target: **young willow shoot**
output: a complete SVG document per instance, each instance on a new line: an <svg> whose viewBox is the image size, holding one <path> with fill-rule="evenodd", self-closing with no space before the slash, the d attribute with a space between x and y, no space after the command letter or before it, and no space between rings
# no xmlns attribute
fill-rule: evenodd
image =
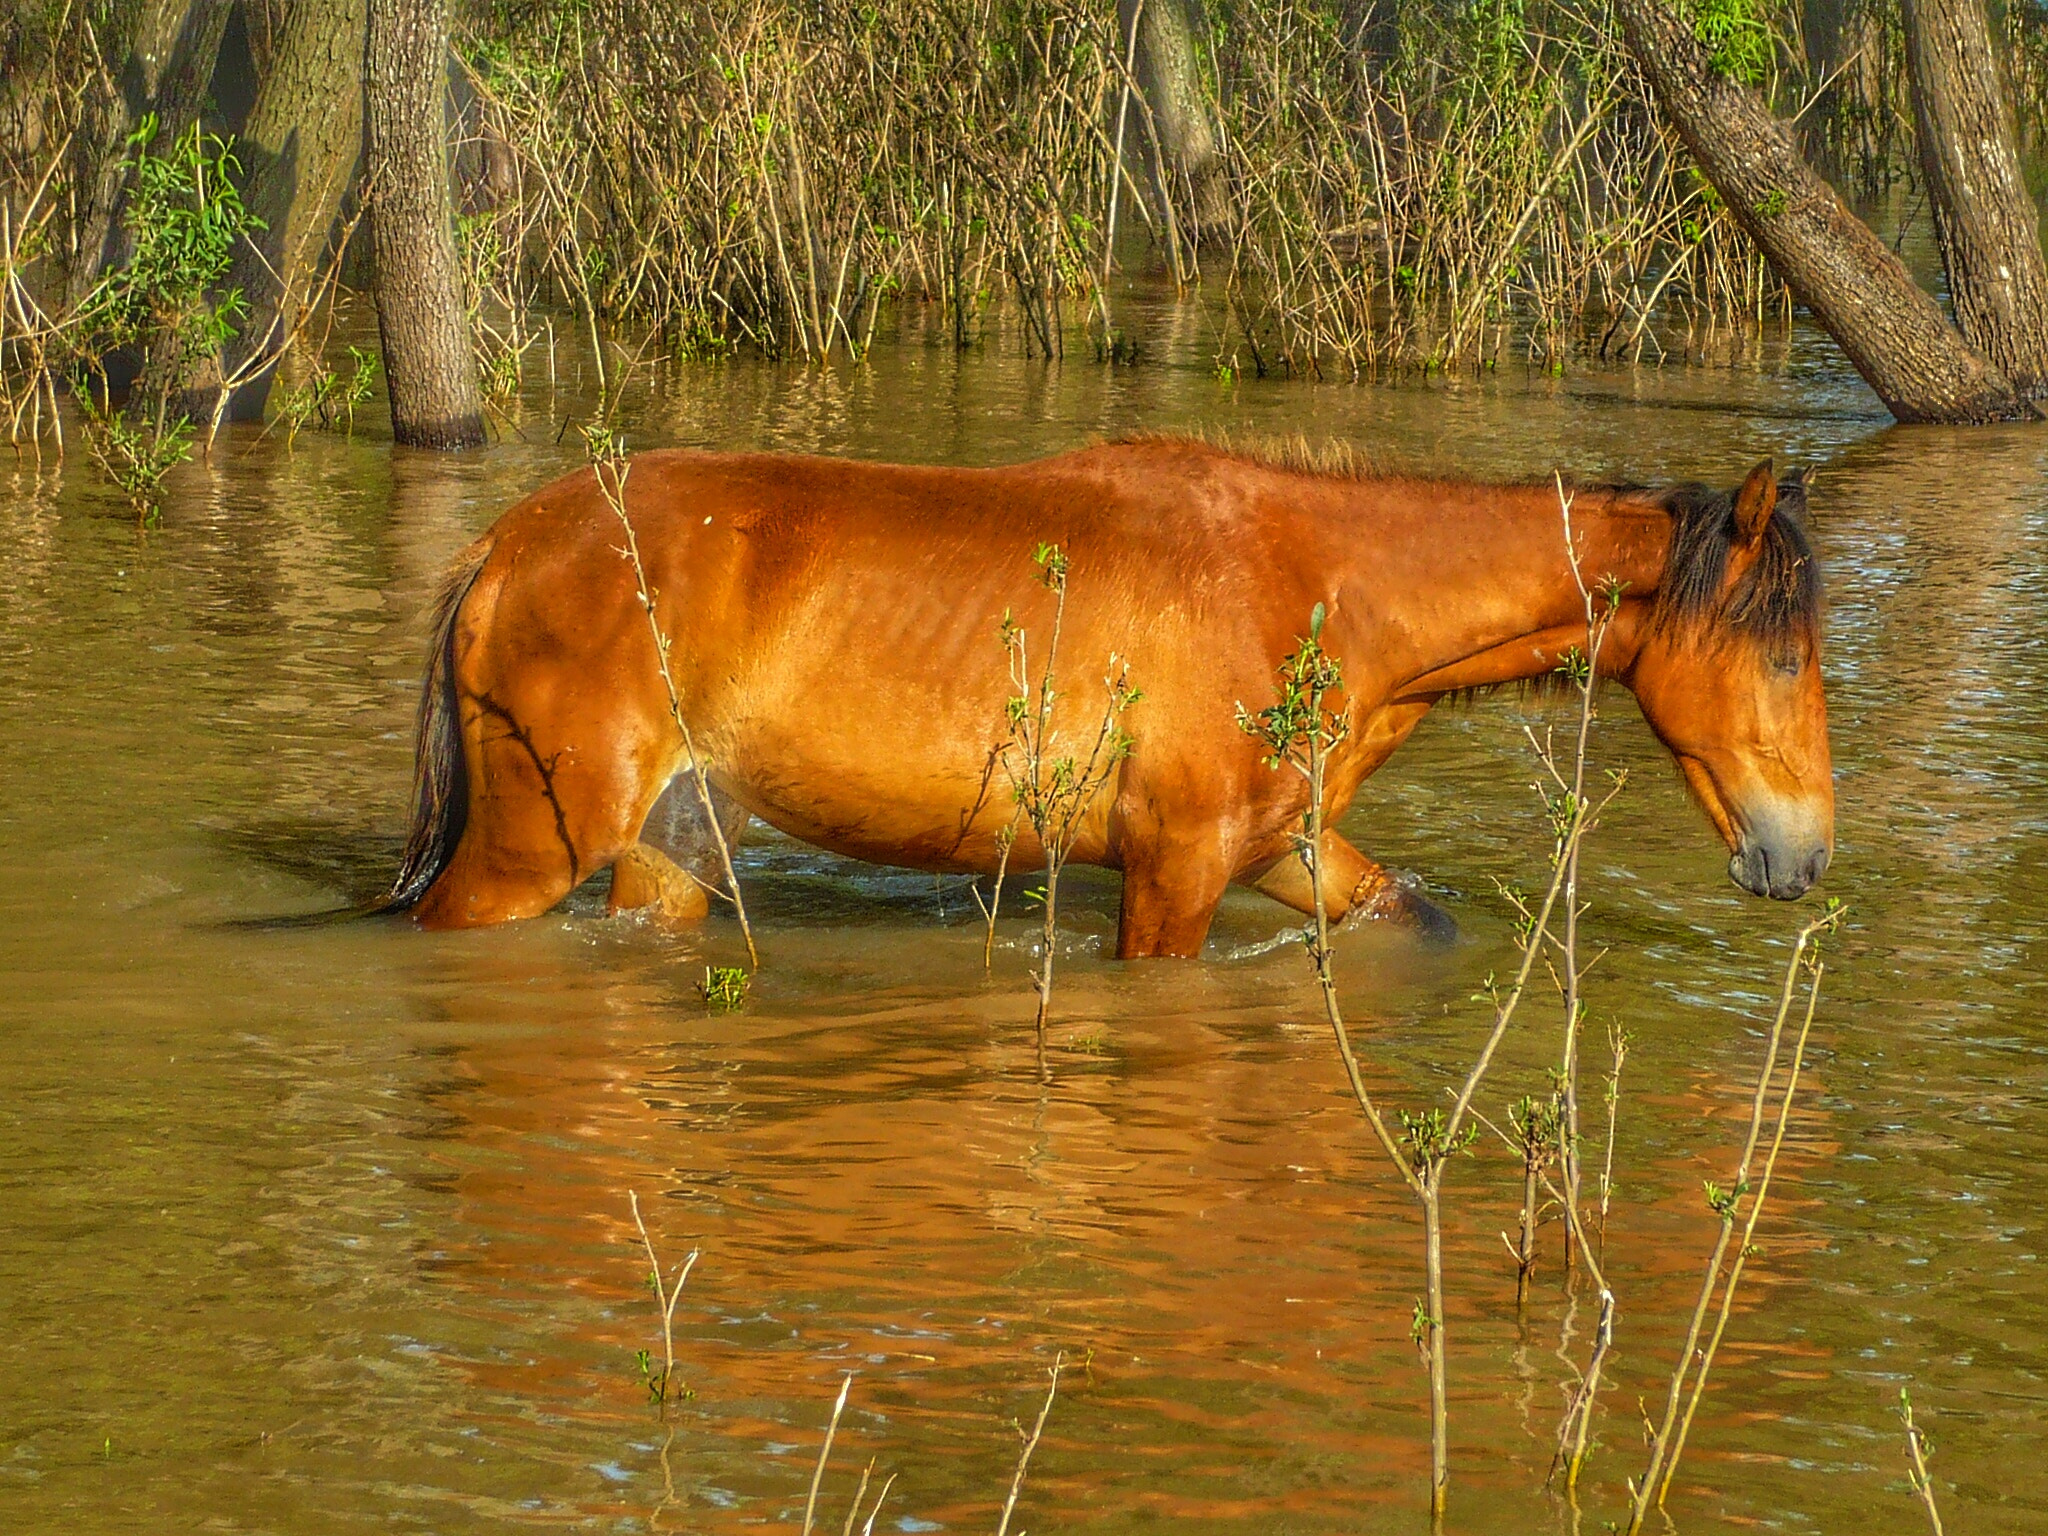
<svg viewBox="0 0 2048 1536"><path fill-rule="evenodd" d="M649 582L625 500L625 490L630 468L621 439L608 428L589 424L582 429L599 489L623 530L625 542L617 551L630 565L636 584L636 594L645 615L673 722L681 736L690 774L720 857L725 884L724 896L733 904L753 970L759 968L758 954L733 862L731 849L712 798L707 775L684 715L670 662L671 639L660 625L656 604L657 594Z"/></svg>
<svg viewBox="0 0 2048 1536"><path fill-rule="evenodd" d="M1000 762L1011 784L1018 811L1039 843L1044 863L1042 954L1034 979L1038 991L1035 1025L1040 1072L1046 1073L1045 1033L1054 976L1058 882L1087 816L1132 749L1132 740L1121 728L1122 717L1143 695L1129 684L1128 666L1112 653L1104 679L1106 702L1085 757L1057 753L1055 746L1056 673L1068 590L1069 560L1058 545L1042 544L1033 553L1042 584L1053 594L1053 614L1044 663L1035 679L1031 674L1025 630L1006 613L999 631L1015 692L1006 701L1008 739L999 749ZM1009 846L1003 847L1003 865L1007 865Z"/></svg>
<svg viewBox="0 0 2048 1536"><path fill-rule="evenodd" d="M1824 972L1817 940L1838 926L1846 909L1832 899L1825 912L1800 930L1793 945L1753 1096L1747 1133L1730 1187L1706 1181L1704 1197L1721 1225L1669 1384L1663 1410L1650 1440L1648 1466L1634 1489L1628 1536L1641 1530L1652 1505L1663 1506L1733 1308L1735 1294L1748 1258L1755 1252L1754 1237L1787 1131ZM1803 1009L1781 1085L1776 1081L1802 977L1806 981ZM1767 1119L1775 1119L1771 1137L1759 1169L1756 1161Z"/></svg>
<svg viewBox="0 0 2048 1536"><path fill-rule="evenodd" d="M1901 1387L1897 1411L1905 1431L1910 1462L1909 1479L1915 1493L1925 1508L1933 1536L1945 1536L1943 1525L1935 1500L1933 1484L1926 1461L1934 1448L1917 1426L1908 1389Z"/></svg>
<svg viewBox="0 0 2048 1536"><path fill-rule="evenodd" d="M1607 801L1551 801L1554 838L1550 886L1520 927L1518 971L1506 988L1490 982L1484 997L1492 1006L1492 1024L1447 1113L1442 1107L1398 1113L1398 1135L1368 1088L1343 1019L1336 988L1320 854L1326 831L1328 755L1349 736L1349 722L1332 704L1343 693L1341 662L1323 648L1326 610L1318 603L1310 616L1309 633L1279 666L1276 702L1255 714L1239 706L1239 726L1262 745L1269 768L1293 770L1305 780L1306 806L1296 848L1309 877L1314 912L1307 945L1347 1080L1372 1133L1423 1212L1425 1295L1416 1308L1415 1339L1429 1377L1431 1428L1431 1509L1439 1519L1445 1509L1448 1479L1448 1413L1442 1227L1444 1179L1452 1157L1469 1148L1480 1128L1473 1101L1517 1012L1537 962L1551 940L1550 929L1581 839Z"/></svg>
<svg viewBox="0 0 2048 1536"><path fill-rule="evenodd" d="M1596 588L1586 581L1572 524L1573 497L1558 478L1557 489L1567 561L1582 602L1586 641L1565 651L1558 669L1578 705L1569 758L1561 755L1553 732L1524 729L1547 784L1538 787L1559 842L1560 912L1544 958L1563 1003L1563 1036L1547 1120L1562 1178L1564 1196L1578 1213L1581 1197L1580 1049L1586 1007L1582 993L1586 963L1581 954L1579 922L1587 909L1579 890L1580 853L1594 817L1625 785L1625 773L1609 772L1609 790L1596 808L1587 798L1592 726L1596 720L1600 661L1608 633L1620 609L1623 588L1610 577ZM1580 1223L1567 1219L1564 1234L1565 1264L1571 1268L1579 1245ZM1525 927L1535 919L1527 901L1511 890L1507 893ZM1523 1212L1524 1229L1534 1228L1530 1211ZM1533 1267L1533 1250L1524 1250L1523 1262ZM1535 1177L1525 1179L1525 1190L1534 1193Z"/></svg>
<svg viewBox="0 0 2048 1536"><path fill-rule="evenodd" d="M698 990L707 1007L715 1011L728 1012L739 1008L744 1002L750 988L750 977L744 969L734 966L707 966Z"/></svg>
<svg viewBox="0 0 2048 1536"><path fill-rule="evenodd" d="M1062 1352L1049 1369L1050 1385L1032 1428L1026 1433L1020 1421L1016 1426L1020 1442L1019 1456L1002 1507L995 1536L1008 1536L1010 1523L1024 1488L1030 1462L1038 1446L1053 1406L1065 1360ZM800 1536L811 1536L818 1525L821 1496L839 1423L848 1400L853 1377L851 1372L844 1376L827 1425L808 1490ZM861 1474L841 1530L841 1536L852 1536L857 1524L863 1536L872 1536L881 1508L896 1478L893 1473L885 1480L872 1506L864 1503L875 1465L871 1459ZM864 1506L868 1509L864 1523L860 1518Z"/></svg>
<svg viewBox="0 0 2048 1536"><path fill-rule="evenodd" d="M997 835L998 860L989 898L983 899L977 886L970 885L969 890L984 918L984 970L992 968L993 950L1003 882L1006 876L1010 857L1015 845L1019 810Z"/></svg>
<svg viewBox="0 0 2048 1536"><path fill-rule="evenodd" d="M347 377L336 372L323 360L316 361L306 379L280 395L276 420L284 425L287 450L292 450L298 433L310 426L323 430L341 430L345 436L352 436L355 411L372 396L379 364L375 355L352 344L346 349L355 367Z"/></svg>
<svg viewBox="0 0 2048 1536"><path fill-rule="evenodd" d="M699 1257L699 1251L693 1249L678 1267L671 1280L665 1286L662 1266L643 1221L637 1201L637 1192L629 1190L629 1201L637 1229L650 1264L650 1280L656 1294L661 1313L664 1354L664 1364L658 1376L653 1372L647 1351L640 1351L639 1357L642 1373L653 1401L666 1403L674 1386L673 1313L682 1288Z"/></svg>

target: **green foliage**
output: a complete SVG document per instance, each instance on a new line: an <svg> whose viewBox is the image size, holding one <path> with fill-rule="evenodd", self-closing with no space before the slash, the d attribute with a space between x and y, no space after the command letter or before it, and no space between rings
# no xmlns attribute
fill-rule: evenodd
<svg viewBox="0 0 2048 1536"><path fill-rule="evenodd" d="M1404 1110L1397 1112L1401 1129L1399 1141L1417 1175L1426 1175L1451 1157L1470 1148L1478 1137L1480 1128L1476 1123L1467 1123L1454 1133L1449 1130L1449 1117L1441 1107L1429 1107L1416 1115Z"/></svg>
<svg viewBox="0 0 2048 1536"><path fill-rule="evenodd" d="M1708 51L1711 69L1724 76L1751 86L1762 83L1769 71L1773 50L1770 30L1755 0L1696 0L1693 17L1693 33Z"/></svg>
<svg viewBox="0 0 2048 1536"><path fill-rule="evenodd" d="M373 392L379 360L367 350L351 345L346 349L355 367L345 378L321 360L307 379L283 393L278 403L278 420L285 423L288 448L294 441L298 432L310 426L323 430L340 430L351 436L355 409L366 402Z"/></svg>
<svg viewBox="0 0 2048 1536"><path fill-rule="evenodd" d="M1739 1181L1732 1190L1724 1188L1712 1180L1703 1180L1703 1190L1709 1208L1725 1222L1732 1222L1737 1204L1750 1188L1747 1180Z"/></svg>
<svg viewBox="0 0 2048 1536"><path fill-rule="evenodd" d="M234 182L240 170L228 142L195 124L157 152L158 120L147 114L127 143L135 167L124 221L133 245L129 262L98 285L82 307L72 374L92 454L150 524L159 516L163 478L188 452L192 434L190 420L171 406L234 334L248 310L240 290L216 288L228 271L237 242L265 225L244 208ZM112 408L99 358L122 346L140 349L143 367L126 405Z"/></svg>
<svg viewBox="0 0 2048 1536"><path fill-rule="evenodd" d="M1563 1123L1563 1108L1557 1095L1546 1098L1525 1096L1509 1107L1509 1120L1517 1141L1523 1147L1526 1159L1534 1162L1546 1156L1546 1149L1554 1148L1559 1142Z"/></svg>
<svg viewBox="0 0 2048 1536"><path fill-rule="evenodd" d="M700 995L708 1007L716 1011L731 1011L738 1008L746 1000L750 987L750 977L744 968L733 966L708 966L699 988Z"/></svg>
<svg viewBox="0 0 2048 1536"><path fill-rule="evenodd" d="M163 483L170 470L187 460L193 433L189 422L183 415L161 425L111 406L104 392L95 400L92 380L81 372L73 377L74 395L84 419L87 446L95 461L122 492L147 528L160 524Z"/></svg>
<svg viewBox="0 0 2048 1536"><path fill-rule="evenodd" d="M1321 636L1326 620L1325 606L1318 602L1312 610L1308 636L1299 638L1296 649L1279 665L1276 703L1254 714L1239 703L1236 718L1240 729L1264 746L1266 766L1273 769L1291 764L1307 775L1312 752L1325 752L1348 736L1348 722L1325 702L1342 691L1341 664L1321 647Z"/></svg>

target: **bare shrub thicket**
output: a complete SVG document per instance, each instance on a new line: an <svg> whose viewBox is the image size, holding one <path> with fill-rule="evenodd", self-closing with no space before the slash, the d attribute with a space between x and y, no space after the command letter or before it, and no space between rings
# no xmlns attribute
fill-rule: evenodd
<svg viewBox="0 0 2048 1536"><path fill-rule="evenodd" d="M1459 8L1400 7L1397 21L1377 31L1349 27L1323 7L1298 0L1244 0L1218 35L1235 172L1233 221L1207 265L1224 265L1238 332L1225 349L1233 366L1353 375L1393 364L1488 365L1511 353L1558 365L1574 351L1659 359L1673 339L1751 327L1784 311L1784 294L1663 122L1605 7L1582 0L1487 0Z"/></svg>
<svg viewBox="0 0 2048 1536"><path fill-rule="evenodd" d="M611 324L660 327L685 352L743 342L780 355L860 354L892 294L939 305L957 342L974 340L998 309L1029 352L1056 356L1084 323L1097 355L1127 356L1103 285L1119 225L1128 261L1148 235L1161 267L1230 300L1217 360L1226 368L1355 375L1394 366L1486 366L1514 354L1559 366L1570 355L1694 357L1789 313L1787 296L1663 122L1606 9L1590 0L1477 0L1473 5L1370 7L1319 0L1213 0L1199 47L1204 105L1219 125L1224 216L1160 172L1114 8L1100 0L1032 0L992 7L961 0L707 0L685 7L616 0L574 9L543 2L471 15L463 45L480 105L476 130L503 160L493 210L468 221L479 299L501 317L539 299L566 305L595 337ZM1825 39L1802 38L1796 9L1756 0L1720 0L1711 10L1719 66L1765 87L1842 179L1879 191L1910 171L1910 113L1901 113L1896 11L1871 0ZM2009 23L2023 98L2039 70L2029 24Z"/></svg>
<svg viewBox="0 0 2048 1536"><path fill-rule="evenodd" d="M1151 148L1154 112L1134 80L1135 43L1110 0L578 0L470 0L457 18L464 246L486 390L509 397L567 324L584 334L608 390L626 359L612 337L631 333L686 355L737 345L808 359L864 352L898 298L923 304L960 345L994 334L1037 355L1135 356L1107 292L1119 258L1226 299L1214 337L1219 367L1349 376L1405 366L1485 367L1516 355L1558 368L1572 355L1710 357L1787 312L1786 297L1656 112L1605 7L1592 0L1502 0L1369 6L1360 0L1206 0L1196 48L1195 108L1213 118L1220 169L1196 195ZM52 358L94 281L120 171L118 38L93 7L34 4L0 48L0 242L7 404L19 438L50 422ZM1836 180L1914 216L1915 174L1896 0L1801 8L1783 0L1711 0L1694 17L1720 68L1762 86ZM2037 7L2003 7L2000 24L2024 141L2038 152L2048 95L2048 27Z"/></svg>
<svg viewBox="0 0 2048 1536"><path fill-rule="evenodd" d="M1029 0L997 10L960 0L826 0L799 6L764 0L717 0L682 8L647 0L599 0L587 10L542 6L477 22L467 47L485 141L509 151L509 185L493 214L468 220L481 296L509 308L541 295L565 302L594 333L611 319L661 327L686 351L743 341L780 355L860 354L872 340L880 305L900 291L943 304L957 340L972 340L997 294L1013 297L1028 348L1057 355L1069 322L1092 297L1111 163L1114 14L1085 0Z"/></svg>

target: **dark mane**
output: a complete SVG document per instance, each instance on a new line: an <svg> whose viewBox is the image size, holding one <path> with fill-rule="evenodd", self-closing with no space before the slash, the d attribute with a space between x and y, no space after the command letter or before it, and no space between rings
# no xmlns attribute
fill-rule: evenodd
<svg viewBox="0 0 2048 1536"><path fill-rule="evenodd" d="M1658 627L1713 625L1749 638L1775 656L1787 654L1800 642L1817 642L1823 608L1822 577L1806 531L1806 490L1802 479L1789 477L1779 485L1776 510L1767 525L1759 558L1724 601L1722 593L1734 531L1734 494L1699 485L1685 485L1652 495L1672 519L1672 535L1652 622Z"/></svg>

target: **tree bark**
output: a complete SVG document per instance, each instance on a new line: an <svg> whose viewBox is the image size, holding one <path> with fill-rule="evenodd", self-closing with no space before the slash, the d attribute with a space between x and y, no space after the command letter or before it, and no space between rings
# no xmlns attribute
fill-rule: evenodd
<svg viewBox="0 0 2048 1536"><path fill-rule="evenodd" d="M1147 106L1155 152L1151 176L1156 197L1163 203L1184 188L1196 230L1220 227L1226 216L1219 131L1203 88L1195 38L1194 0L1119 0L1120 37L1127 42L1137 25L1136 75Z"/></svg>
<svg viewBox="0 0 2048 1536"><path fill-rule="evenodd" d="M70 300L83 298L104 271L126 260L126 244L121 222L128 182L126 142L148 113L158 116L157 147L167 144L195 120L207 93L232 0L133 0L114 7L108 21L97 30L100 49L115 79L97 82L89 93L77 144L77 184L83 189L66 288Z"/></svg>
<svg viewBox="0 0 2048 1536"><path fill-rule="evenodd" d="M1753 90L1711 70L1706 52L1686 24L1659 0L1615 0L1630 49L1702 171L1793 293L1820 321L1893 415L1903 422L1971 423L2031 418L2036 414L2010 380L1970 347L1898 259L1799 156L1787 131Z"/></svg>
<svg viewBox="0 0 2048 1536"><path fill-rule="evenodd" d="M266 224L238 246L226 283L244 294L249 309L239 337L225 348L222 371L230 376L253 358L277 351L300 325L311 288L325 260L346 195L356 183L362 156L362 80L367 0L295 0L260 60L253 98L235 146L243 171L243 205ZM275 370L268 366L236 389L227 414L233 420L261 420ZM209 409L222 372L194 385Z"/></svg>
<svg viewBox="0 0 2048 1536"><path fill-rule="evenodd" d="M368 217L374 255L380 334L395 439L401 444L439 448L468 447L484 442L480 398L455 243L445 123L447 16L444 0L369 0L364 80L367 133Z"/></svg>
<svg viewBox="0 0 2048 1536"><path fill-rule="evenodd" d="M2029 397L2048 395L2048 263L2043 260L2038 212L2021 174L2014 114L1992 47L1988 20L1981 0L1903 0L1908 70L1914 96L1917 137L1956 318L1965 339Z"/></svg>

